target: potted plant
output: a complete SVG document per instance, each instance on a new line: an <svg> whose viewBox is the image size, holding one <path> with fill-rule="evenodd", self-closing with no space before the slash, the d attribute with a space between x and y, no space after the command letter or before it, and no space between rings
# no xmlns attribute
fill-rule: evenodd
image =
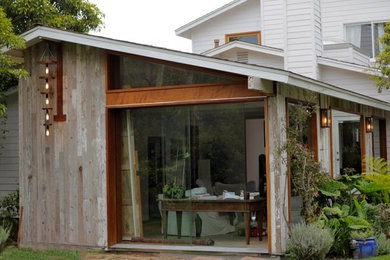
<svg viewBox="0 0 390 260"><path fill-rule="evenodd" d="M182 185L178 185L174 182L172 182L163 186L163 193L165 198L174 199L181 199L183 198L185 193L185 189Z"/></svg>

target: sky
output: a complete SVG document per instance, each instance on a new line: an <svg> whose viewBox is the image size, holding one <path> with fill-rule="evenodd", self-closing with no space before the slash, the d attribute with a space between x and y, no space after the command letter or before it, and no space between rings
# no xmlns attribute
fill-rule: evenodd
<svg viewBox="0 0 390 260"><path fill-rule="evenodd" d="M105 27L99 32L90 32L93 34L116 39L178 50L182 51L191 52L191 41L184 38L176 36L174 30L199 17L224 5L233 0L90 0L90 2L95 3L105 15L104 23Z"/></svg>

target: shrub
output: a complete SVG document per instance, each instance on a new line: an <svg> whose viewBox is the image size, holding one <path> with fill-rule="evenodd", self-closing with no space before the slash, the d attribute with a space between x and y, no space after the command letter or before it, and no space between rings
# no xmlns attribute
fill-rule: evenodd
<svg viewBox="0 0 390 260"><path fill-rule="evenodd" d="M307 224L301 223L293 226L290 231L290 236L287 242L287 246L288 252L287 257L290 259L308 260L311 259L325 259L326 254L328 253L334 241L333 237L328 229L323 229L316 225L312 224Z"/></svg>
<svg viewBox="0 0 390 260"><path fill-rule="evenodd" d="M3 251L6 245L6 243L9 237L10 231L10 230L5 228L1 226L0 227L0 254Z"/></svg>
<svg viewBox="0 0 390 260"><path fill-rule="evenodd" d="M0 203L0 224L1 224L8 229L9 229L10 234L9 235L10 240L15 241L16 241L17 237L18 228L19 206L19 190L17 190L4 197L3 199Z"/></svg>
<svg viewBox="0 0 390 260"><path fill-rule="evenodd" d="M385 255L390 254L390 241L388 241L385 234L381 233L376 237L377 243L377 247L376 254L379 255Z"/></svg>

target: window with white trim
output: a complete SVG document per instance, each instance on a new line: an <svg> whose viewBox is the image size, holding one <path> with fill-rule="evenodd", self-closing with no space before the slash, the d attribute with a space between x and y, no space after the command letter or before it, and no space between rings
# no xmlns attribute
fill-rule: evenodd
<svg viewBox="0 0 390 260"><path fill-rule="evenodd" d="M378 38L384 34L384 30L385 22L381 22L377 23L372 22L370 23L366 23L346 25L345 27L346 31L346 41L365 51L368 56L372 58L377 56L382 49L382 45L378 42Z"/></svg>

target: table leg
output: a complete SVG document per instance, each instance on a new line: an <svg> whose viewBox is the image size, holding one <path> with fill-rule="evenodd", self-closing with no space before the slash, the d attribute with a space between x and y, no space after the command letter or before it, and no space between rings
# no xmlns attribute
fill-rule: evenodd
<svg viewBox="0 0 390 260"><path fill-rule="evenodd" d="M176 211L176 215L177 225L178 238L181 238L181 234L182 220L182 212L180 211Z"/></svg>
<svg viewBox="0 0 390 260"><path fill-rule="evenodd" d="M261 210L256 211L257 225L258 226L259 240L262 241L263 225L263 209Z"/></svg>
<svg viewBox="0 0 390 260"><path fill-rule="evenodd" d="M162 212L162 219L163 231L163 235L166 240L167 237L167 223L168 215L168 211L164 210Z"/></svg>
<svg viewBox="0 0 390 260"><path fill-rule="evenodd" d="M245 230L246 244L249 245L250 243L250 212L244 212L245 226Z"/></svg>

